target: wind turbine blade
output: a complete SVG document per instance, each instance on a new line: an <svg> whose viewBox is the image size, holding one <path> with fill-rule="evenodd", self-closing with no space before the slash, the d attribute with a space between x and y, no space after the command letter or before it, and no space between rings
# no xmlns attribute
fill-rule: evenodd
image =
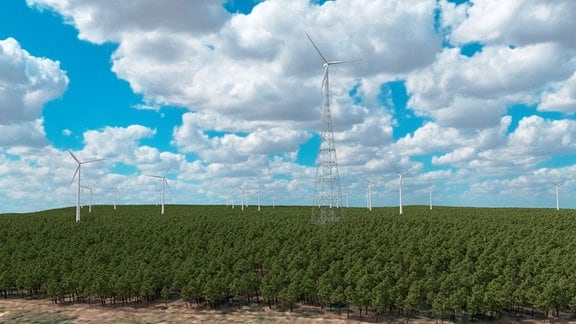
<svg viewBox="0 0 576 324"><path fill-rule="evenodd" d="M356 62L361 60L359 59L356 60L339 61L335 61L327 62L328 66L329 65L344 64Z"/></svg>
<svg viewBox="0 0 576 324"><path fill-rule="evenodd" d="M75 179L79 171L80 167L80 165L78 165L78 166L75 170L73 177L71 180L70 185L71 186Z"/></svg>
<svg viewBox="0 0 576 324"><path fill-rule="evenodd" d="M144 176L155 178L164 178L162 176L152 175L146 175Z"/></svg>
<svg viewBox="0 0 576 324"><path fill-rule="evenodd" d="M318 53L321 58L324 62L324 63L328 63L327 59L324 56L315 43L312 39L310 35L307 32L306 34L307 36L310 41Z"/></svg>
<svg viewBox="0 0 576 324"><path fill-rule="evenodd" d="M71 155L76 162L80 163L80 162L71 151L72 150L68 149L69 154Z"/></svg>
<svg viewBox="0 0 576 324"><path fill-rule="evenodd" d="M389 162L389 163L398 174L402 174L401 173L397 167L391 162Z"/></svg>
<svg viewBox="0 0 576 324"><path fill-rule="evenodd" d="M101 180L102 179L98 179L92 186L93 189Z"/></svg>
<svg viewBox="0 0 576 324"><path fill-rule="evenodd" d="M173 167L175 163L174 161L167 170L164 175L164 177L170 172Z"/></svg>
<svg viewBox="0 0 576 324"><path fill-rule="evenodd" d="M164 183L165 183L169 190L171 190L171 188L168 183L165 177L162 177Z"/></svg>
<svg viewBox="0 0 576 324"><path fill-rule="evenodd" d="M104 159L94 159L96 160L92 160L80 162L79 163L85 164L87 163L91 163L95 162L104 161Z"/></svg>

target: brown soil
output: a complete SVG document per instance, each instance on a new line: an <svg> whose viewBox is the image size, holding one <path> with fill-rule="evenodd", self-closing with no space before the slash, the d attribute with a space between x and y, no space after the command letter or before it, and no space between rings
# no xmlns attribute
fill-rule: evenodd
<svg viewBox="0 0 576 324"><path fill-rule="evenodd" d="M208 310L200 310L194 305L187 309L185 303L180 300L170 302L166 304L162 302L153 302L147 309L145 305L137 306L103 306L99 304L85 304L77 303L55 304L48 300L10 299L0 299L0 323L363 323L358 320L347 320L346 311L342 311L339 316L336 312L322 311L317 307L312 307L299 305L293 312L283 312L271 310L267 307L245 306L235 308L229 307L218 311ZM425 323L434 321L411 321L413 323ZM398 323L406 321L399 320Z"/></svg>
<svg viewBox="0 0 576 324"><path fill-rule="evenodd" d="M195 305L186 308L184 301L178 300L166 303L162 302L151 303L147 309L144 303L137 306L103 306L99 304L68 303L64 304L53 304L49 299L22 299L10 298L8 299L0 299L0 323L361 323L374 322L376 318L364 317L365 322L357 316L347 320L347 315L344 309L339 316L335 311L321 311L319 307L299 305L292 311L281 312L257 305L236 307L225 307L218 311L198 309ZM504 319L496 322L501 323L575 323L570 321L556 320ZM411 318L408 322L417 324L432 323L439 323L439 321L427 318ZM406 318L379 318L380 322L391 323L406 323ZM450 323L448 320L441 323Z"/></svg>

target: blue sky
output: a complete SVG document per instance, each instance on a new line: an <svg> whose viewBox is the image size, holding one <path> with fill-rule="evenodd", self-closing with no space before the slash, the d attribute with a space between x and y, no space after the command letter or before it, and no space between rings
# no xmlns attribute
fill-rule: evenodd
<svg viewBox="0 0 576 324"><path fill-rule="evenodd" d="M322 102L322 63L305 35L309 32L328 59L361 60L332 68L330 76L332 112L342 189L353 206L366 206L366 177L374 180L373 206L397 206L399 184L391 163L411 172L404 180L404 204L428 204L428 185L433 184L436 205L556 207L553 182L561 182L561 206L573 208L576 141L576 42L566 31L575 29L576 2L568 0L552 2L524 0L503 4L496 0L322 1L208 1L197 3L179 0L139 2L138 6L114 1L21 0L0 2L0 133L0 212L15 212L75 205L74 186L69 185L75 167L67 149L82 159L105 158L105 162L87 165L83 176L87 183L100 181L94 193L96 203L109 205L113 193L108 189L119 182L120 204L152 204L157 184L148 175L162 174L172 165L167 203L224 204L241 199L237 185L251 192L249 200L255 204L258 182L263 188L264 204L312 204Z"/></svg>

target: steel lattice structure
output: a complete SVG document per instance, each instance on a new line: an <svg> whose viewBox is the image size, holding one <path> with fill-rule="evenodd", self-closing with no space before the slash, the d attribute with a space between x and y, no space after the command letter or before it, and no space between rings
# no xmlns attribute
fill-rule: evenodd
<svg viewBox="0 0 576 324"><path fill-rule="evenodd" d="M319 215L313 215L317 217L316 221L322 222L326 222L335 220L334 208L342 208L341 190L336 151L331 114L329 84L329 67L332 65L346 63L346 61L329 61L327 60L309 35L307 35L309 39L323 61L324 75L322 84L323 96L323 103L322 122L320 134L321 142L317 160L317 167L315 180L314 203L319 209Z"/></svg>

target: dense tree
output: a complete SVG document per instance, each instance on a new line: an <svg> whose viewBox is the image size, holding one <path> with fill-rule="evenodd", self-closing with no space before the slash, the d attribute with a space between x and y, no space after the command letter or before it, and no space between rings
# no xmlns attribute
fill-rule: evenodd
<svg viewBox="0 0 576 324"><path fill-rule="evenodd" d="M152 206L126 206L113 212L109 206L93 206L93 212L76 224L71 208L17 215L0 215L0 296L5 298L11 295L47 297L58 303L63 301L113 303L147 302L178 295L188 303L217 309L222 301L260 302L262 298L271 307L290 309L295 303L301 303L340 308L345 305L356 316L387 313L400 314L410 317L422 312L441 318L453 317L460 314L474 316L490 315L499 316L503 310L521 312L524 308L557 317L563 309L576 310L576 229L575 212L570 210L518 209L437 208L433 211L420 207L412 207L400 216L393 208L376 208L370 213L361 208L348 208L342 222L319 225L310 223L310 208L298 207L263 208L259 213L249 208L242 212L221 206L173 206L170 214L162 215Z"/></svg>

